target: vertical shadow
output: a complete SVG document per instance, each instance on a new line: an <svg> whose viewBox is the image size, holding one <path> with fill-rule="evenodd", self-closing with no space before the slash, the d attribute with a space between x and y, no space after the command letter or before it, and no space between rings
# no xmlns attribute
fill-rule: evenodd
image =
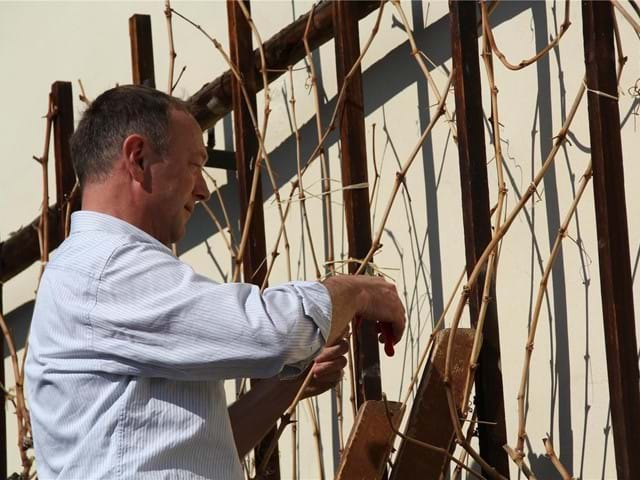
<svg viewBox="0 0 640 480"><path fill-rule="evenodd" d="M589 267L591 262L584 250L581 231L580 212L576 210L572 221L575 226L576 232L575 244L578 248L583 289L585 312L584 316L585 334L584 353L583 358L585 363L584 370L583 393L584 397L583 414L583 428L580 451L580 460L578 478L583 478L585 457L586 457L590 406L589 399L589 380L591 363L590 354L590 325L589 292L591 280ZM560 50L557 46L552 50L556 60L558 71L558 82L560 93L560 100L561 122L565 122L567 113L566 88ZM581 181L581 177L577 177L572 167L569 157L567 144L563 143L562 148L566 168L569 173L570 186L574 199L576 195L576 181ZM552 11L555 37L559 34L557 11L557 3L553 2ZM585 153L589 153L590 149L583 147Z"/></svg>
<svg viewBox="0 0 640 480"><path fill-rule="evenodd" d="M556 340L554 374L554 389L557 393L559 440L554 442L559 448L559 458L569 471L573 471L573 442L570 379L570 362L568 336L565 273L562 249L556 258L552 271L553 313ZM541 159L545 159L553 147L553 128L550 83L550 62L549 55L545 55L536 63L537 75L540 135L539 135ZM550 166L543 180L549 242L550 248L554 243L561 224L559 209L558 192L555 163ZM533 2L531 7L535 29L535 47L538 52L547 45L549 36L546 7L543 2ZM552 408L552 426L556 408ZM553 432L549 432L553 440Z"/></svg>
<svg viewBox="0 0 640 480"><path fill-rule="evenodd" d="M421 149L424 177L426 209L426 217L428 229L427 238L431 279L432 321L432 327L444 308L443 293L441 252L439 234L439 221L438 202L436 181L435 162L433 151L432 138L430 134L423 144ZM428 84L423 76L416 77L417 105L419 116L420 132L424 131L430 121ZM422 2L411 2L413 23L412 27L414 32L420 32L424 30L423 20L424 16Z"/></svg>

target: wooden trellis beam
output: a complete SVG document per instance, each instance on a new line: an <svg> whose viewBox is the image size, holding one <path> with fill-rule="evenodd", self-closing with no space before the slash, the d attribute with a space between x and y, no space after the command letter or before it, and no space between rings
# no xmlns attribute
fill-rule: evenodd
<svg viewBox="0 0 640 480"><path fill-rule="evenodd" d="M6 240L0 243L0 283L4 283L23 271L40 258L40 254L37 230L41 216L37 216L34 220L14 233ZM58 224L58 205L51 205L48 211L49 238L50 238L49 244L51 251L59 245L57 234Z"/></svg>
<svg viewBox="0 0 640 480"><path fill-rule="evenodd" d="M492 237L486 158L478 48L476 9L475 2L459 1L449 1L450 14L456 112L462 205L467 273L470 274ZM494 284L492 285L490 302L487 309L483 330L483 341L475 377L475 402L478 419L483 421L478 424L480 455L505 477L509 478L509 460L503 446L507 443L502 375L500 367L500 343ZM484 272L478 278L475 289L469 297L471 325L476 328L483 297Z"/></svg>
<svg viewBox="0 0 640 480"><path fill-rule="evenodd" d="M306 55L303 40L309 12L283 29L264 43L264 50L268 72L269 83L276 79L286 72L288 67L303 59ZM209 128L218 120L222 118L232 110L232 88L231 83L232 75L229 70L223 74L207 84L196 93L188 99L195 116L204 131ZM334 2L325 0L315 8L308 35L308 41L311 49L316 49L333 38L334 34L332 18L332 6ZM353 16L357 19L361 19L376 9L380 5L379 1L362 0L351 2L351 9ZM251 55L251 61L253 66L255 78L259 78L260 60L259 52L257 48ZM264 87L259 81L255 88L257 93Z"/></svg>
<svg viewBox="0 0 640 480"><path fill-rule="evenodd" d="M640 444L640 394L631 269L625 195L620 123L613 29L613 12L611 2L582 1L584 43L592 162L602 302L614 446L618 478L625 479L640 478L640 456L637 449Z"/></svg>
<svg viewBox="0 0 640 480"><path fill-rule="evenodd" d="M3 392L2 395L2 401L0 405L0 478L4 479L7 478L7 439L6 432L7 434L6 423L6 398ZM4 360L4 338L0 342L0 383L6 386ZM0 313L3 313L3 287L1 282L0 285Z"/></svg>
<svg viewBox="0 0 640 480"><path fill-rule="evenodd" d="M59 243L64 239L66 205L68 201L73 201L70 209L75 210L79 207L79 195L74 199L69 198L76 183L75 171L72 164L70 148L70 139L74 129L73 96L71 83L58 81L52 84L51 94L53 103L56 109L53 123L54 139L56 192L56 204L60 207L58 213L59 218L57 232Z"/></svg>
<svg viewBox="0 0 640 480"><path fill-rule="evenodd" d="M129 18L129 27L131 51L132 69L133 83L137 85L144 85L155 89L155 81L151 24L151 18L149 15L135 14Z"/></svg>
<svg viewBox="0 0 640 480"><path fill-rule="evenodd" d="M345 101L339 116L341 147L341 161L342 183L345 187L356 184L368 184L362 82L360 66L349 80L345 93ZM366 400L379 400L382 396L379 360L379 349L375 322L363 321L353 327L353 346L356 380L356 402L359 407ZM337 1L333 3L333 17L335 37L336 65L339 90L343 88L345 77L350 71L360 55L359 40L358 18L356 14L357 2ZM370 250L372 242L369 197L369 186L363 188L343 190L343 194L350 259L364 259ZM354 273L360 265L353 262L349 264L349 273Z"/></svg>
<svg viewBox="0 0 640 480"><path fill-rule="evenodd" d="M252 30L238 3L243 1L246 8L250 9L249 0L228 0L227 7L230 53L231 60L238 70L242 79L242 85L235 77L231 79L231 86L236 166L239 190L241 229L249 228L248 242L244 253L242 262L244 281L260 286L264 282L267 270L263 204L261 182L258 180L254 204L250 203L253 178L257 163L258 141L249 111L257 112L256 96L258 75L255 68L252 44ZM275 480L281 478L277 446L270 457L262 478ZM275 426L255 449L255 465L260 465L274 438L276 432ZM249 227L245 224L250 207L252 211ZM250 105L245 100L241 87L245 88ZM259 380L251 380L254 385Z"/></svg>

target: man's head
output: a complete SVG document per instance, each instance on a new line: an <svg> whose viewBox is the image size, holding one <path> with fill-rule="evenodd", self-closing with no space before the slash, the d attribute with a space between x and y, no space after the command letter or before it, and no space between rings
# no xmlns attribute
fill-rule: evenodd
<svg viewBox="0 0 640 480"><path fill-rule="evenodd" d="M117 216L141 228L166 244L178 241L184 233L185 225L197 201L210 197L201 170L207 157L199 126L182 101L150 88L135 86L122 86L107 91L94 100L83 116L71 140L72 157L83 191L83 208Z"/></svg>

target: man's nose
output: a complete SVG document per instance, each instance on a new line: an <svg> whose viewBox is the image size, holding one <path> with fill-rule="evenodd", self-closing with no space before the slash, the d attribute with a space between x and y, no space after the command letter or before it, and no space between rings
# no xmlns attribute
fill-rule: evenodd
<svg viewBox="0 0 640 480"><path fill-rule="evenodd" d="M198 201L206 201L210 198L211 194L204 178L202 172L201 172L196 183L194 190L194 195Z"/></svg>

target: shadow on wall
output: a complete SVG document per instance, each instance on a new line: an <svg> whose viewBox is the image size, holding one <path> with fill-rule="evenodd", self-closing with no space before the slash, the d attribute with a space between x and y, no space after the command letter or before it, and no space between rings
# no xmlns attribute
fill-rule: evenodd
<svg viewBox="0 0 640 480"><path fill-rule="evenodd" d="M415 83L423 80L422 74L410 55L410 47L408 41L393 49L389 53L363 72L364 106L365 116L372 113L405 89ZM437 68L451 58L449 23L449 16L445 16L425 28L417 28L414 32L418 48L427 52ZM270 159L274 170L278 172L277 185L281 187L296 175L296 150L295 137L291 135L270 153ZM198 245L210 236L217 233L217 229L202 209L197 209L190 222L187 234L178 247L182 254ZM237 185L233 180L221 187L220 191L232 223L236 228L239 221L239 210ZM531 5L527 2L502 2L492 16L492 24L498 25L529 9ZM315 118L311 118L299 127L302 140L301 149L301 159L307 160L317 144ZM336 106L337 95L321 105L322 124L326 127ZM231 145L231 123L228 118L224 118L225 145ZM213 195L208 203L217 215L223 216L217 200ZM330 134L324 143L327 150L338 141L338 135ZM263 175L263 192L273 191L267 179ZM423 160L433 162L433 152L424 153ZM229 172L230 181L235 179L235 173ZM431 258L440 257L439 250ZM380 28L391 28L389 24ZM387 74L395 71L394 75Z"/></svg>

